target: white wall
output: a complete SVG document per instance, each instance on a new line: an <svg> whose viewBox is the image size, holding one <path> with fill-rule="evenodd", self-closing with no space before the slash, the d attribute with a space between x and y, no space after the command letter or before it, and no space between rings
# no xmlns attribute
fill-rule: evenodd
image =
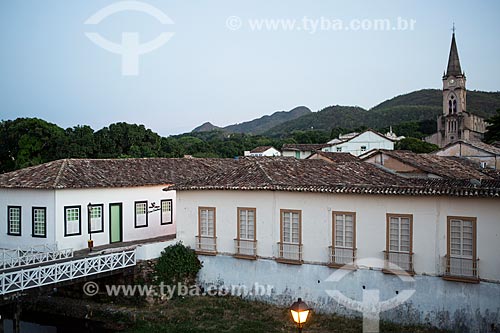
<svg viewBox="0 0 500 333"><path fill-rule="evenodd" d="M330 152L337 152L337 148L341 147L341 152L347 152L352 154L358 156L368 151L375 149L383 149L394 150L394 143L390 140L374 133L375 132L367 131L350 140L343 143L333 145L329 147L324 148L323 151ZM366 147L365 151L360 150L362 146Z"/></svg>
<svg viewBox="0 0 500 333"><path fill-rule="evenodd" d="M109 217L109 203L122 203L123 215L123 242L129 241L152 238L175 234L176 233L175 216L176 208L175 191L162 191L165 185L159 186L147 186L141 187L119 188L87 189L65 189L56 191L56 235L58 243L64 247L71 247L75 249L80 249L87 248L88 232L88 223L87 206L89 202L93 204L104 204L104 232L100 233L93 233L94 246L109 244L110 239L109 230L110 226ZM160 206L160 202L165 199L172 199L173 209L173 223L166 225L160 225L160 210L148 214L148 227L139 228L135 228L135 201L148 201L148 208L154 201L156 205ZM64 206L81 205L81 212L82 234L74 236L64 236Z"/></svg>
<svg viewBox="0 0 500 333"><path fill-rule="evenodd" d="M282 156L287 157L296 157L296 151L289 151L283 150L282 152ZM304 159L310 156L313 152L311 151L302 151L298 152L300 153L299 157L300 159Z"/></svg>
<svg viewBox="0 0 500 333"><path fill-rule="evenodd" d="M0 219L1 223L0 236L0 248L16 248L20 246L27 247L45 244L52 244L56 242L55 234L54 221L55 212L54 209L55 195L53 190L8 189L0 189ZM32 237L32 207L47 207L46 214L47 224L46 228L47 234L47 238ZM7 206L21 206L21 236L7 235Z"/></svg>
<svg viewBox="0 0 500 333"><path fill-rule="evenodd" d="M331 244L332 226L332 210L356 212L356 224L357 252L358 258L376 257L382 259L386 243L386 213L413 214L413 245L415 269L416 274L426 274L437 275L440 271L441 258L446 254L446 232L447 216L460 216L477 217L477 254L480 259L479 274L481 278L500 281L500 224L497 219L500 214L500 207L498 199L477 199L434 197L386 196L366 196L260 191L185 191L177 193L177 220L181 221L177 227L177 237L193 248L198 230L198 206L216 207L217 252L228 254L234 254L234 240L237 234L236 207L255 207L257 219L257 256L272 258L276 255L277 244L280 238L279 209L293 209L302 210L302 237L304 261L310 263L326 263L328 259L328 248Z"/></svg>

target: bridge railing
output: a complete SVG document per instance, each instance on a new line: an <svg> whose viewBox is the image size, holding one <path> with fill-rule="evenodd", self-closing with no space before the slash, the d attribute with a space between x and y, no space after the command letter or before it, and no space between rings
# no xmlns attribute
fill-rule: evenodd
<svg viewBox="0 0 500 333"><path fill-rule="evenodd" d="M31 265L71 258L73 257L73 248L59 250L56 244L46 244L42 245L34 246L28 248L6 249L0 249L0 270L3 270L18 267Z"/></svg>
<svg viewBox="0 0 500 333"><path fill-rule="evenodd" d="M0 295L4 295L10 293L71 280L92 275L111 271L133 266L136 264L135 249L126 251L94 256L58 263L27 269L22 269L12 272L0 273Z"/></svg>

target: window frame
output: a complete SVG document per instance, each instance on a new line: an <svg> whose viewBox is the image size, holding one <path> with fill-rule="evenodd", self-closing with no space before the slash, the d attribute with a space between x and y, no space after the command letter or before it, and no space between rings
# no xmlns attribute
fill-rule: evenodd
<svg viewBox="0 0 500 333"><path fill-rule="evenodd" d="M73 206L64 206L64 237L74 236L78 236L82 234L82 225L81 206L79 205L75 205ZM77 209L78 211L78 232L74 233L68 233L68 222L67 217L68 219L68 215L67 213L68 209Z"/></svg>
<svg viewBox="0 0 500 333"><path fill-rule="evenodd" d="M352 247L341 246L343 247L338 246L339 248L356 250L356 212L340 211L332 211L332 245L335 249L336 247L336 231L335 233L336 225L336 215L352 215L353 219L353 239L352 243L353 243ZM345 227L344 229L344 246L345 244ZM345 218L344 220L344 226L345 224Z"/></svg>
<svg viewBox="0 0 500 333"><path fill-rule="evenodd" d="M391 213L387 213L386 216L386 251L387 253L391 252L396 253L404 253L413 254L413 214L405 214ZM391 218L408 218L409 220L409 251L407 252L398 251L394 251L390 250L390 222ZM399 234L399 242L401 239L401 234ZM399 250L401 246L399 244Z"/></svg>
<svg viewBox="0 0 500 333"><path fill-rule="evenodd" d="M148 219L148 201L146 200L143 200L139 201L134 201L134 227L137 228L144 228L148 227L149 222ZM137 222L138 222L137 219L138 216L137 211L137 205L139 204L145 204L145 225L138 225Z"/></svg>
<svg viewBox="0 0 500 333"><path fill-rule="evenodd" d="M7 207L7 235L14 236L22 236L22 206L18 206L10 205L8 206ZM11 209L19 209L19 231L20 232L16 233L11 232L11 226L12 220L11 222L11 217L10 213Z"/></svg>
<svg viewBox="0 0 500 333"><path fill-rule="evenodd" d="M237 207L237 240L256 241L256 220L257 222L256 213L256 208L250 207ZM253 211L254 215L253 228L253 239L245 239L241 238L240 229L241 225L240 214L241 211Z"/></svg>
<svg viewBox="0 0 500 333"><path fill-rule="evenodd" d="M32 231L31 236L37 238L47 238L47 208L45 207L37 207L33 206L32 209ZM44 227L44 234L35 234L35 212L36 210L40 210L44 211L44 219L43 223Z"/></svg>
<svg viewBox="0 0 500 333"><path fill-rule="evenodd" d="M212 238L216 238L217 233L216 232L216 224L217 226L216 219L216 207L199 206L198 209L198 236L201 237ZM212 210L214 213L214 220L213 235L207 235L209 236L203 235L202 236L201 229L201 211L204 210L208 210L208 211Z"/></svg>
<svg viewBox="0 0 500 333"><path fill-rule="evenodd" d="M93 234L100 233L104 232L104 204L92 204L91 203L90 208L96 207L100 207L101 209L101 228L98 230L92 230L92 221L91 212L87 210L87 214L89 214L88 219L88 223L89 225L87 226L89 234Z"/></svg>
<svg viewBox="0 0 500 333"><path fill-rule="evenodd" d="M469 221L472 223L472 260L477 261L477 217L453 216L447 216L447 240L446 238L447 254L448 258L463 258L463 256L451 256L451 220ZM463 237L461 241L463 244Z"/></svg>
<svg viewBox="0 0 500 333"><path fill-rule="evenodd" d="M299 221L299 227L298 225L299 233L299 239L298 243L296 243L290 242L286 244L302 245L302 210L284 209L280 209L280 243L284 244L284 235L283 230L284 232L283 226L284 228L283 214L286 213L298 213Z"/></svg>
<svg viewBox="0 0 500 333"><path fill-rule="evenodd" d="M166 225L173 224L173 200L171 199L164 199L160 201L160 225ZM170 202L170 222L164 222L163 217L163 203L165 202Z"/></svg>

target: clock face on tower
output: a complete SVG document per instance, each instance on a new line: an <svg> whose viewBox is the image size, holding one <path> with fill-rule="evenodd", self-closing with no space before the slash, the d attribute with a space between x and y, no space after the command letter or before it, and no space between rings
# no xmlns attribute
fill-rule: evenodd
<svg viewBox="0 0 500 333"><path fill-rule="evenodd" d="M449 81L449 85L452 86L456 85L455 84L455 80L454 79L450 79Z"/></svg>

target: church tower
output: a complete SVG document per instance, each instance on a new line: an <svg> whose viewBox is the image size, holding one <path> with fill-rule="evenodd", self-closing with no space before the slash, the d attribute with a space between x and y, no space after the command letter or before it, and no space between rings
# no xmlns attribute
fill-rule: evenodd
<svg viewBox="0 0 500 333"><path fill-rule="evenodd" d="M461 68L455 36L454 27L453 31L447 68L442 78L443 84L443 107L441 116L438 118L436 143L441 147L459 140L472 141L481 141L486 125L483 118L477 116L472 114L467 111L466 94L466 78Z"/></svg>

